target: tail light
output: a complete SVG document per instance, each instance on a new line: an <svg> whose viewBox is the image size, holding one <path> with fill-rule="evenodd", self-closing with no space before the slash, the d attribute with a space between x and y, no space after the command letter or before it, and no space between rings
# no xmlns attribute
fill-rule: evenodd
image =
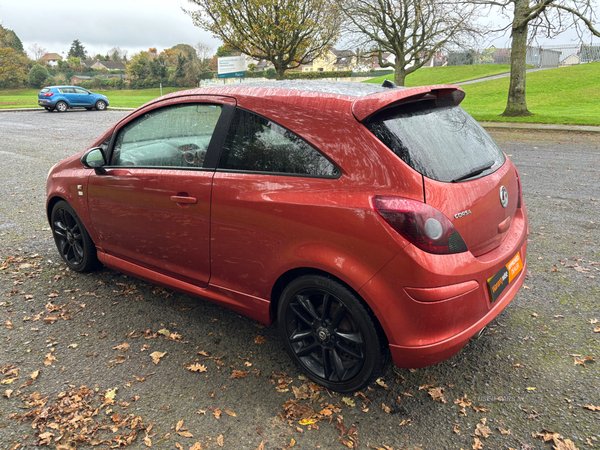
<svg viewBox="0 0 600 450"><path fill-rule="evenodd" d="M42 95L45 97L50 97L54 95L54 93L46 93Z"/></svg>
<svg viewBox="0 0 600 450"><path fill-rule="evenodd" d="M521 208L522 206L522 190L520 178L518 171L517 171L515 167L516 180L517 178L518 195L517 208Z"/></svg>
<svg viewBox="0 0 600 450"><path fill-rule="evenodd" d="M450 220L438 210L428 205L418 201L389 196L375 196L372 201L374 209L384 218L387 223L410 242L425 252L437 254L449 254L467 251L467 247L464 241Z"/></svg>

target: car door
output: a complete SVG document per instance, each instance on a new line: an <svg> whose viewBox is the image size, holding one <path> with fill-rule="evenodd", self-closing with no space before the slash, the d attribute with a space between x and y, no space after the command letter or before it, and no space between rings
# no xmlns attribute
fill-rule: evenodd
<svg viewBox="0 0 600 450"><path fill-rule="evenodd" d="M88 91L84 89L80 88L74 88L76 93L77 102L78 106L94 106L93 99L94 99L94 95L93 95Z"/></svg>
<svg viewBox="0 0 600 450"><path fill-rule="evenodd" d="M59 92L63 95L65 99L70 106L78 106L78 96L75 92L75 88L71 88L67 87L65 88L59 88Z"/></svg>
<svg viewBox="0 0 600 450"><path fill-rule="evenodd" d="M219 145L219 132L214 132L220 120L224 120L223 110L232 107L213 101L169 105L151 110L136 117L116 130L108 153L109 163L104 174L91 173L88 185L88 204L93 225L98 234L101 247L107 253L142 266L199 286L207 285L210 275L210 212L211 190L214 167L204 162L208 150Z"/></svg>

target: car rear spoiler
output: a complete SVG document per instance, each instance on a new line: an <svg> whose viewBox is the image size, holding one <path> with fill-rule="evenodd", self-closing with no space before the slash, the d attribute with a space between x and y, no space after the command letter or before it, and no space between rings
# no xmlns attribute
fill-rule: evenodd
<svg viewBox="0 0 600 450"><path fill-rule="evenodd" d="M441 98L450 95L457 105L461 103L465 96L464 92L459 86L453 85L434 85L409 88L393 88L388 91L361 97L354 101L352 108L353 115L359 122L363 122L367 120L376 113L386 109L400 104L414 102L426 98Z"/></svg>

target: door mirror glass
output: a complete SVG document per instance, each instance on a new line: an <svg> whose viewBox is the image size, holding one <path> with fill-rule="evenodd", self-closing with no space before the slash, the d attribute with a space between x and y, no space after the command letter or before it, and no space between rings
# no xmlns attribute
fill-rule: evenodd
<svg viewBox="0 0 600 450"><path fill-rule="evenodd" d="M104 153L102 149L98 147L91 149L84 154L81 159L82 164L87 168L95 168L93 169L101 168L106 165L106 161Z"/></svg>

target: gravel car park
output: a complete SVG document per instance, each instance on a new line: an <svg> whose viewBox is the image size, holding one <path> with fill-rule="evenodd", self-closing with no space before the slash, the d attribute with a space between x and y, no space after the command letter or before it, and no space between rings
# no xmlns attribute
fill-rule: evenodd
<svg viewBox="0 0 600 450"><path fill-rule="evenodd" d="M282 448L345 448L357 441L358 448L516 448L549 448L572 441L579 449L599 445L599 360L598 299L600 157L596 135L522 132L493 132L493 137L519 169L531 225L528 248L528 271L524 286L510 305L475 339L451 359L437 365L413 371L388 367L377 381L356 395L340 395L311 385L282 352L277 330L218 306L151 285L107 269L83 276L68 270L55 249L44 209L45 176L53 164L80 151L125 113L109 111L92 119L85 112L57 115L38 112L0 114L2 201L0 205L0 337L4 345L1 367L0 430L2 448L16 448L50 439L66 444L76 436L118 445L145 449L147 437L154 446L191 448L197 441L204 448L269 449ZM74 427L79 416L89 421L88 434ZM93 429L106 419L117 431ZM76 410L67 410L62 406L66 398ZM53 416L39 417L45 407ZM70 433L59 434L51 425Z"/></svg>

